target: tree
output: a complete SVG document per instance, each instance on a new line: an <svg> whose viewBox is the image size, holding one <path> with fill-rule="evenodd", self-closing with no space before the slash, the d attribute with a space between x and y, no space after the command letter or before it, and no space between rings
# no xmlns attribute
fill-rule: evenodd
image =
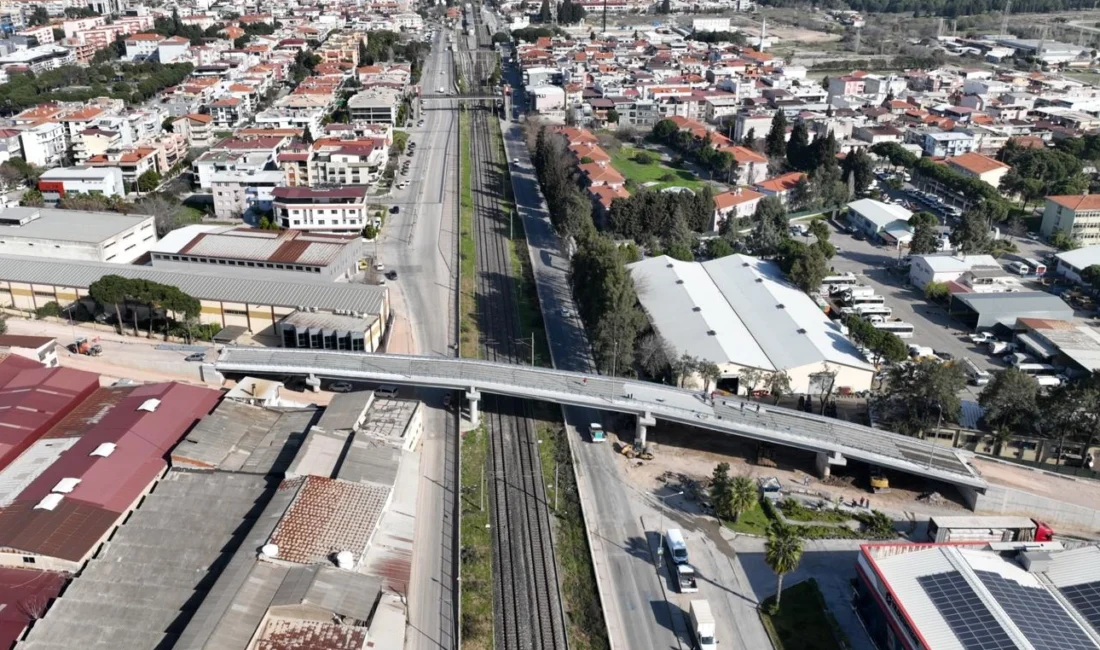
<svg viewBox="0 0 1100 650"><path fill-rule="evenodd" d="M753 217L752 247L755 254L764 257L770 257L775 255L783 241L789 238L787 227L786 209L777 197L764 197L758 204Z"/></svg>
<svg viewBox="0 0 1100 650"><path fill-rule="evenodd" d="M663 119L654 124L651 131L651 137L656 141L666 143L670 143L675 137L679 129L675 122L667 119Z"/></svg>
<svg viewBox="0 0 1100 650"><path fill-rule="evenodd" d="M706 359L702 359L698 361L697 370L704 382L704 391L709 392L712 387L716 386L722 375L720 367L714 362Z"/></svg>
<svg viewBox="0 0 1100 650"><path fill-rule="evenodd" d="M988 250L990 242L990 223L976 210L971 210L965 214L960 224L953 229L950 235L950 241L957 251L963 255L983 253Z"/></svg>
<svg viewBox="0 0 1100 650"><path fill-rule="evenodd" d="M764 377L764 373L761 370L753 368L742 368L739 372L739 387L743 387L747 395L751 398L755 392L758 385Z"/></svg>
<svg viewBox="0 0 1100 650"><path fill-rule="evenodd" d="M893 332L879 330L871 326L877 332L869 346L876 364L883 362L890 364L896 364L908 358L908 348L902 339Z"/></svg>
<svg viewBox="0 0 1100 650"><path fill-rule="evenodd" d="M108 273L90 284L88 290L88 295L99 304L104 306L113 305L119 329L122 333L122 319L119 304L124 302L129 297L128 280L124 277Z"/></svg>
<svg viewBox="0 0 1100 650"><path fill-rule="evenodd" d="M665 340L658 334L651 332L639 338L635 350L635 360L638 366L649 378L657 379L667 376L671 371L670 361L674 354Z"/></svg>
<svg viewBox="0 0 1100 650"><path fill-rule="evenodd" d="M750 128L745 135L742 142L742 146L744 146L755 151L756 147L756 141L755 128Z"/></svg>
<svg viewBox="0 0 1100 650"><path fill-rule="evenodd" d="M793 169L801 171L808 171L812 162L810 148L808 128L805 122L800 120L794 124L786 148L786 154L788 165Z"/></svg>
<svg viewBox="0 0 1100 650"><path fill-rule="evenodd" d="M552 22L552 16L551 11L548 0L542 0L539 16L539 22L544 24L548 24Z"/></svg>
<svg viewBox="0 0 1100 650"><path fill-rule="evenodd" d="M816 246L806 247L806 252L793 262L790 272L790 278L795 285L808 294L816 292L822 281L829 273L828 261L820 248Z"/></svg>
<svg viewBox="0 0 1100 650"><path fill-rule="evenodd" d="M842 167L844 181L848 183L849 177L854 177L854 189L856 194L864 194L871 185L874 177L873 162L864 149L860 148L851 152L845 157Z"/></svg>
<svg viewBox="0 0 1100 650"><path fill-rule="evenodd" d="M916 255L926 255L940 251L939 239L937 228L939 224L938 219L933 215L927 212L920 212L910 217L909 224L914 233L909 245L910 253Z"/></svg>
<svg viewBox="0 0 1100 650"><path fill-rule="evenodd" d="M708 259L715 259L731 255L735 252L733 247L725 236L720 237L713 237L707 240L705 253Z"/></svg>
<svg viewBox="0 0 1100 650"><path fill-rule="evenodd" d="M7 162L5 162L0 165L0 182L7 188L13 188L22 184L25 178L23 174L14 166Z"/></svg>
<svg viewBox="0 0 1100 650"><path fill-rule="evenodd" d="M786 158L787 121L786 117L782 110L778 110L773 118L770 129L765 139L765 152L768 157L773 158Z"/></svg>
<svg viewBox="0 0 1100 650"><path fill-rule="evenodd" d="M940 420L949 421L956 419L962 406L958 395L966 386L966 376L961 364L952 364L931 360L893 366L888 373L883 412L884 419L889 422L894 430L907 435L921 435L932 429Z"/></svg>
<svg viewBox="0 0 1100 650"><path fill-rule="evenodd" d="M33 8L31 15L28 17L27 22L28 26L36 26L49 24L50 19L49 14L44 5L36 4Z"/></svg>
<svg viewBox="0 0 1100 650"><path fill-rule="evenodd" d="M160 184L161 180L161 176L157 171L150 169L140 175L137 181L137 187L140 192L150 192L155 191Z"/></svg>
<svg viewBox="0 0 1100 650"><path fill-rule="evenodd" d="M728 463L723 462L718 464L713 471L710 489L711 500L715 515L718 519L732 520L736 514L733 505L732 483L729 473L730 467Z"/></svg>
<svg viewBox="0 0 1100 650"><path fill-rule="evenodd" d="M20 200L20 205L27 207L42 207L44 204L44 198L41 192L35 188L31 188L24 192Z"/></svg>
<svg viewBox="0 0 1100 650"><path fill-rule="evenodd" d="M1064 251L1075 250L1081 246L1080 242L1075 238L1063 231L1060 230L1053 233L1050 238L1050 242L1053 247L1060 251Z"/></svg>
<svg viewBox="0 0 1100 650"><path fill-rule="evenodd" d="M685 352L672 363L673 374L677 377L679 386L683 389L686 379L689 377L697 370L699 362L697 358Z"/></svg>
<svg viewBox="0 0 1100 650"><path fill-rule="evenodd" d="M662 0L657 10L657 13L666 15L671 13L670 0Z"/></svg>
<svg viewBox="0 0 1100 650"><path fill-rule="evenodd" d="M609 109L606 113L606 119L608 123L615 124L619 123L620 115L617 110L613 109Z"/></svg>
<svg viewBox="0 0 1100 650"><path fill-rule="evenodd" d="M140 214L153 215L158 237L162 237L179 225L181 214L183 209L179 202L164 193L149 193L140 199L136 204L136 211Z"/></svg>
<svg viewBox="0 0 1100 650"><path fill-rule="evenodd" d="M929 281L924 288L924 295L927 300L932 301L946 301L950 296L950 290L946 282Z"/></svg>
<svg viewBox="0 0 1100 650"><path fill-rule="evenodd" d="M769 392L773 397L775 405L777 404L782 396L790 393L791 389L791 379L789 375L786 371L779 370L769 374L766 382L766 386Z"/></svg>
<svg viewBox="0 0 1100 650"><path fill-rule="evenodd" d="M775 605L776 611L780 607L783 579L784 575L797 569L803 553L803 543L792 527L774 521L768 532L768 536L765 546L765 562L777 576L777 589Z"/></svg>
<svg viewBox="0 0 1100 650"><path fill-rule="evenodd" d="M809 225L809 232L818 242L828 242L831 237L831 231L826 223L824 219L814 219Z"/></svg>
<svg viewBox="0 0 1100 650"><path fill-rule="evenodd" d="M1081 280L1093 288L1093 291L1100 290L1100 265L1096 265L1094 264L1087 267L1081 271L1080 276Z"/></svg>
<svg viewBox="0 0 1100 650"><path fill-rule="evenodd" d="M747 476L739 475L733 479L728 490L730 495L729 506L732 511L733 518L734 523L738 521L741 514L754 508L757 504L759 500L757 485Z"/></svg>
<svg viewBox="0 0 1100 650"><path fill-rule="evenodd" d="M994 374L992 381L981 391L978 402L984 409L984 421L997 437L998 444L1002 444L1005 438L1012 433L1026 432L1037 416L1039 385L1034 379L1013 366Z"/></svg>

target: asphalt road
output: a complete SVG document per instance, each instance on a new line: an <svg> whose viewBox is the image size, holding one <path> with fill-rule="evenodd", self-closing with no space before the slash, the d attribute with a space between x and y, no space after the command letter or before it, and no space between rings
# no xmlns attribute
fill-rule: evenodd
<svg viewBox="0 0 1100 650"><path fill-rule="evenodd" d="M388 270L398 271L398 280L388 281L394 312L407 319L414 352L453 356L455 297L454 257L457 195L455 195L457 156L455 131L458 118L453 110L424 111L424 127L410 129L411 140L418 143L406 190L394 192L392 204L401 206L400 214L390 214L373 252ZM456 435L446 419L452 416L440 408L442 391L420 390L417 395L426 403L416 514L416 525L408 608L409 624L406 647L412 650L456 650L453 586L456 568L453 563L454 475L448 468L453 462L453 441L447 437ZM444 79L451 83L452 65L441 35L437 36L423 73L425 79Z"/></svg>

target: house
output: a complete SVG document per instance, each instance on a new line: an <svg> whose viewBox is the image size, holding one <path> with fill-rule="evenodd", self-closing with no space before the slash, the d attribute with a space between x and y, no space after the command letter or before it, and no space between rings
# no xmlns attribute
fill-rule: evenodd
<svg viewBox="0 0 1100 650"><path fill-rule="evenodd" d="M765 194L740 186L732 190L715 195L714 199L715 209L711 227L711 231L718 231L722 223L731 218L738 219L752 217Z"/></svg>
<svg viewBox="0 0 1100 650"><path fill-rule="evenodd" d="M613 188L622 187L625 182L624 178L614 167L593 162L591 163L578 165L578 169L585 178L589 186L597 186L606 185Z"/></svg>
<svg viewBox="0 0 1100 650"><path fill-rule="evenodd" d="M1079 195L1048 196L1040 228L1041 234L1049 239L1055 232L1060 232L1075 239L1085 246L1100 244L1100 195L1092 194Z"/></svg>
<svg viewBox="0 0 1100 650"><path fill-rule="evenodd" d="M1006 164L979 153L970 152L946 159L946 164L952 169L963 175L980 180L994 187L999 187L1001 180L1011 167Z"/></svg>
<svg viewBox="0 0 1100 650"><path fill-rule="evenodd" d="M736 165L736 176L735 183L741 185L755 185L765 180L768 173L767 157L747 147L737 145L719 148L719 151L729 152L733 157Z"/></svg>
<svg viewBox="0 0 1100 650"><path fill-rule="evenodd" d="M800 172L790 172L755 184L754 189L765 196L778 198L784 205L788 204L791 195L794 189L802 180L807 178L807 174Z"/></svg>

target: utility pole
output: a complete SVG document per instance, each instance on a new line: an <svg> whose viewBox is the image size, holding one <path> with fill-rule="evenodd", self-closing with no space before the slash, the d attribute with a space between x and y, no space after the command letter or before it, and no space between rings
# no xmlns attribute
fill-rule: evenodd
<svg viewBox="0 0 1100 650"><path fill-rule="evenodd" d="M1004 36L1008 35L1007 27L1008 17L1011 12L1012 0L1007 0L1002 18L1000 29L1001 35Z"/></svg>
<svg viewBox="0 0 1100 650"><path fill-rule="evenodd" d="M531 366L534 367L535 365L535 336L532 330L531 337L531 341L530 345L531 347Z"/></svg>
<svg viewBox="0 0 1100 650"><path fill-rule="evenodd" d="M554 481L554 490L555 494L554 509L556 513L559 509L559 498L560 494L559 473L559 463L555 460Z"/></svg>
<svg viewBox="0 0 1100 650"><path fill-rule="evenodd" d="M861 42L861 28L857 26L854 44L854 51L857 56L860 52Z"/></svg>

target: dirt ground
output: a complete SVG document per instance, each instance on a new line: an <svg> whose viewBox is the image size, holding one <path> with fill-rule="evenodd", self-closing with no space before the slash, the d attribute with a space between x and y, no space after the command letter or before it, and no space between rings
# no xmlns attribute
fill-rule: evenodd
<svg viewBox="0 0 1100 650"><path fill-rule="evenodd" d="M775 476L786 490L815 493L829 500L843 499L846 504L868 498L873 508L895 515L914 517L931 514L957 514L966 511L961 498L954 489L946 485L934 486L942 498L933 503L917 500L921 494L930 490L927 483L907 479L904 475L890 475L892 489L887 493L874 494L868 489L865 467L838 468L831 479L819 480L813 471L814 456L807 452L772 447L770 453L775 467L754 464L758 446L753 442L661 423L656 427L650 427L648 442L656 457L651 461L632 461L624 458L625 476L634 488L642 492L659 493L666 485L660 478L668 472L700 480L709 477L718 463L725 462L731 464L731 474L742 474L754 478ZM622 428L627 443L632 442L631 428ZM916 511L921 515L907 515Z"/></svg>
<svg viewBox="0 0 1100 650"><path fill-rule="evenodd" d="M986 460L975 457L973 464L985 479L991 483L1023 490L1031 493L1056 499L1084 507L1093 508L1100 508L1100 482L1083 479L1074 480L1009 464Z"/></svg>

